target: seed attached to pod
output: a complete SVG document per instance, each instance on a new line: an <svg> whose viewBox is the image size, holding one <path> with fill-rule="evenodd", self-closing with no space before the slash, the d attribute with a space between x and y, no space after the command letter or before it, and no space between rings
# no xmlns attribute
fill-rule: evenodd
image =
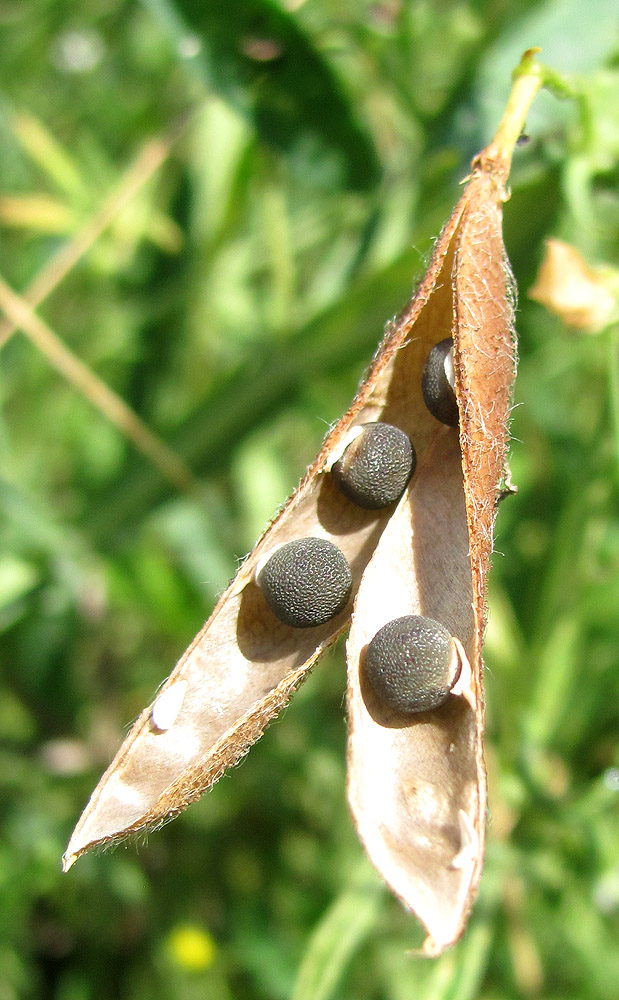
<svg viewBox="0 0 619 1000"><path fill-rule="evenodd" d="M455 644L448 630L434 619L417 616L406 616L392 620L379 630L369 644L365 653L364 664L365 677L375 693L385 705L400 712L410 714L437 708L447 700L460 672L460 661Z"/></svg>
<svg viewBox="0 0 619 1000"><path fill-rule="evenodd" d="M453 338L446 338L438 343L430 352L422 377L422 391L425 404L432 415L441 422L449 426L457 427L459 423L459 412L455 392L455 375L453 357Z"/></svg>
<svg viewBox="0 0 619 1000"><path fill-rule="evenodd" d="M360 433L349 445L342 456L332 467L332 476L344 495L359 507L366 509L379 509L387 506L399 499L415 470L416 456L412 443L404 432L391 424L374 422L363 425Z"/></svg>
<svg viewBox="0 0 619 1000"><path fill-rule="evenodd" d="M330 541L316 537L305 537L285 544L276 550L261 570L258 579L268 605L277 618L285 624L298 628L314 627L323 624L337 615L346 606L352 587L352 575L347 561L342 552Z"/></svg>

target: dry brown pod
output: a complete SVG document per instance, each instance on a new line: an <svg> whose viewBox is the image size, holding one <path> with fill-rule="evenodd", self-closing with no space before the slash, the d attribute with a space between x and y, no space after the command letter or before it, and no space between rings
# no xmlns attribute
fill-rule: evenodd
<svg viewBox="0 0 619 1000"><path fill-rule="evenodd" d="M359 834L370 857L396 895L420 918L428 933L425 950L436 955L459 938L474 897L483 861L486 789L482 749L483 707L481 650L485 613L485 587L500 480L504 475L511 388L515 369L511 276L502 241L502 207L513 148L528 104L541 84L530 53L526 53L496 140L475 159L464 192L436 245L428 270L410 305L388 326L368 376L348 410L330 433L304 479L247 558L210 617L166 681L153 704L142 713L95 790L74 831L62 862L66 871L85 850L163 823L196 799L248 750L307 674L321 653L348 627L349 802ZM438 709L407 718L384 709L363 686L360 669L366 645L381 626L398 615L424 615L443 623L455 637L462 664L461 676L448 701ZM334 618L313 628L292 628L271 613L256 579L260 567L277 546L309 535L333 542L348 560L353 580L351 599ZM354 505L336 486L330 471L359 426L374 421L389 422L409 435L418 456L417 470L397 505L371 511ZM421 375L430 350L448 336L453 336L456 392L460 415L460 429L442 426L423 405Z"/></svg>

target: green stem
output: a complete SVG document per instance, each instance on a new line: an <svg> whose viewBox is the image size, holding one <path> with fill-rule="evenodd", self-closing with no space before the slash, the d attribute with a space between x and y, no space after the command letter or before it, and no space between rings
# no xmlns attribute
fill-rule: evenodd
<svg viewBox="0 0 619 1000"><path fill-rule="evenodd" d="M483 169L489 169L505 184L510 171L512 155L517 141L523 130L528 112L537 93L544 86L558 97L575 99L580 96L574 84L555 71L537 62L535 58L540 48L531 48L524 53L519 64L512 74L513 86L502 118L492 142L476 159Z"/></svg>

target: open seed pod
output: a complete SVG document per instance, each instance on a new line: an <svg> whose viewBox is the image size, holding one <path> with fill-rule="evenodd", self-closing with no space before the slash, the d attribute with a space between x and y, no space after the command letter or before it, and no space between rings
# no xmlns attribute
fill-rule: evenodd
<svg viewBox="0 0 619 1000"><path fill-rule="evenodd" d="M483 697L481 684L485 578L490 558L498 483L505 470L505 449L514 361L511 279L501 238L501 182L482 153L464 193L436 247L428 273L409 310L392 329L391 339L404 345L376 380L373 399L382 391L386 407L395 393L408 395L406 410L415 413L415 425L432 428L429 440L409 486L378 543L357 593L347 651L349 682L349 800L358 831L373 862L402 901L416 913L428 931L425 951L436 955L456 940L463 928L481 872L484 844L486 785L482 751ZM454 694L442 707L410 719L380 705L362 682L362 656L379 628L400 615L420 614L441 622L461 644L463 662L460 697ZM423 407L421 384L423 367L432 346L452 335L461 433L441 426Z"/></svg>
<svg viewBox="0 0 619 1000"><path fill-rule="evenodd" d="M474 162L471 177L436 246L427 274L407 309L390 324L367 377L348 411L331 431L306 476L255 547L151 705L140 716L94 792L72 836L63 860L66 871L84 851L170 819L196 799L245 753L305 677L319 656L353 620L348 642L349 800L359 833L371 859L398 897L420 917L428 932L425 950L435 955L455 941L462 930L475 893L483 859L486 789L482 752L483 710L481 647L485 612L484 594L499 484L504 474L507 427L514 362L510 275L501 237L502 206L512 147L521 126L512 124ZM427 615L449 630L461 659L459 679L445 703L433 710L405 717L380 705L362 682L363 651L379 629L395 616ZM350 597L312 627L295 627L273 613L260 586L261 571L275 551L298 539L323 539L335 546L350 568ZM368 510L347 499L330 472L364 424L386 422L409 436L418 465L397 505ZM456 395L460 414L460 429L443 426L427 409L422 395L422 373L432 347L453 336Z"/></svg>

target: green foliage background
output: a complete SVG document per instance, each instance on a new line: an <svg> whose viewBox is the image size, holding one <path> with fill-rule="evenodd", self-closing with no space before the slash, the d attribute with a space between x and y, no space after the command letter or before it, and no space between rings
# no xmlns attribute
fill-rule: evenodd
<svg viewBox="0 0 619 1000"><path fill-rule="evenodd" d="M174 998L452 1000L534 997L615 1000L619 993L619 555L618 486L619 365L616 330L590 336L570 333L526 296L549 234L571 241L592 262L618 263L619 71L616 10L612 0L380 0L239 0L226 4L203 0L26 0L2 6L0 213L1 275L19 291L89 222L152 135L170 139L165 160L40 306L40 315L174 450L201 481L197 495L179 492L17 331L2 350L0 368L0 630L0 999ZM529 143L516 152L505 238L520 290L520 365L513 420L512 472L520 494L501 505L491 587L487 651L488 757L491 786L488 856L480 894L463 941L436 963L409 956L422 934L368 869L345 807L344 664L341 646L330 653L245 762L183 816L139 846L84 858L64 877L59 858L86 799L127 729L203 622L239 562L313 457L329 423L345 409L390 316L405 303L454 204L471 156L492 138L520 52L534 44L557 71L576 75L584 94L580 105L540 94L528 121Z"/></svg>

